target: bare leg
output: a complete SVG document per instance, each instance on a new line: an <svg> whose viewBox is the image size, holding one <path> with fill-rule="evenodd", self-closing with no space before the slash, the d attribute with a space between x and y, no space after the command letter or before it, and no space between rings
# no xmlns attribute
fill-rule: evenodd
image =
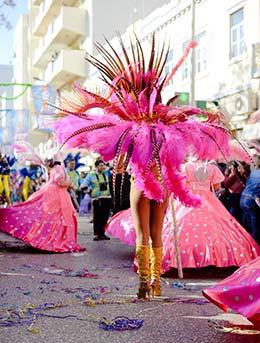
<svg viewBox="0 0 260 343"><path fill-rule="evenodd" d="M150 233L152 241L152 246L156 248L162 247L162 230L165 213L167 209L168 205L168 199L166 199L163 203L159 202L151 201L150 218Z"/></svg>
<svg viewBox="0 0 260 343"><path fill-rule="evenodd" d="M151 236L152 240L152 245L150 253L151 263L151 278L152 296L161 296L161 291L160 278L162 271L162 257L163 253L162 240L162 232L163 222L168 203L168 199L163 203L157 203L154 201L151 202L150 223Z"/></svg>
<svg viewBox="0 0 260 343"><path fill-rule="evenodd" d="M144 196L142 191L136 188L133 182L131 184L130 198L131 212L134 226L136 231L137 241L136 240L137 245L149 245L150 229L150 200Z"/></svg>

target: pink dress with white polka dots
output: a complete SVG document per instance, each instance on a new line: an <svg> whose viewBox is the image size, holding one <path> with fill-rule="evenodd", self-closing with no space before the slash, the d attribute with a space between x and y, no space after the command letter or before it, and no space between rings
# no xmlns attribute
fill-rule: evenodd
<svg viewBox="0 0 260 343"><path fill-rule="evenodd" d="M33 194L26 202L6 208L0 209L0 230L13 236L38 249L55 252L64 252L79 251L83 249L77 243L77 220L75 211L69 195L66 188L70 185L70 181L63 167L56 165L51 169L49 181L38 191Z"/></svg>
<svg viewBox="0 0 260 343"><path fill-rule="evenodd" d="M183 268L195 268L213 265L218 267L241 266L260 255L260 248L247 231L229 213L211 190L211 185L219 183L225 178L216 165L210 164L188 163L185 168L185 172L187 177L187 185L194 193L199 195L201 199L201 206L197 208L186 207L176 200L175 205L177 224L179 231L179 243ZM109 223L105 231L110 235L118 238L127 244L135 245L135 232L132 221L130 210L126 210L115 215ZM177 267L174 241L173 226L173 221L171 210L168 208L163 225L163 257L162 266L164 272Z"/></svg>
<svg viewBox="0 0 260 343"><path fill-rule="evenodd" d="M241 267L230 276L225 279L214 286L203 291L204 296L221 308L226 312L229 308L236 312L237 312L248 318L250 321L258 326L260 325L260 256L254 260Z"/></svg>

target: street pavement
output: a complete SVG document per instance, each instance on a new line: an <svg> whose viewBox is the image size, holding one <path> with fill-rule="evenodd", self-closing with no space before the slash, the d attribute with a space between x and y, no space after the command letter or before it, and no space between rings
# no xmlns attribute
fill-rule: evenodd
<svg viewBox="0 0 260 343"><path fill-rule="evenodd" d="M117 240L93 242L92 227L87 218L79 218L79 243L86 248L86 252L66 254L55 254L36 251L7 235L0 232L0 343L7 343L42 343L96 343L151 343L156 342L171 343L260 343L260 335L246 331L236 333L224 332L239 325L249 325L248 321L241 316L231 313L226 314L202 297L201 290L230 274L234 269L218 269L206 268L202 270L189 270L184 272L184 280L179 280L175 270L163 278L163 296L149 301L136 302L136 293L139 279L133 269L134 248L123 245ZM143 325L140 329L124 331L106 331L99 327L99 321L104 317L109 321L119 316L144 320ZM7 317L7 309L15 322L14 326L2 327L3 318ZM36 308L34 318L27 315L25 308L29 304ZM43 310L47 305L53 308ZM20 317L15 317L16 312Z"/></svg>

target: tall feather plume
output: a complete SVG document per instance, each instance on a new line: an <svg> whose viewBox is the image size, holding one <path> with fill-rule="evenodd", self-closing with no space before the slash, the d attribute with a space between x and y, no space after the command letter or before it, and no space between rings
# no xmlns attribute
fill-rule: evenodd
<svg viewBox="0 0 260 343"><path fill-rule="evenodd" d="M216 145L218 149L222 155L226 162L228 162L227 158L225 154L220 146L213 135L212 135L208 132L202 129L201 131L207 136L211 138L211 139ZM219 127L219 129L223 129L221 128Z"/></svg>
<svg viewBox="0 0 260 343"><path fill-rule="evenodd" d="M129 70L129 75L132 83L134 83L134 74L133 67L127 52L123 42L122 38L118 32L117 35L123 54L126 62L126 63L128 67L127 69Z"/></svg>
<svg viewBox="0 0 260 343"><path fill-rule="evenodd" d="M196 47L197 45L198 44L194 41L191 41L187 46L183 54L183 55L172 70L168 77L167 78L165 84L165 86L167 86L169 82L175 74L184 61L187 57L191 49Z"/></svg>
<svg viewBox="0 0 260 343"><path fill-rule="evenodd" d="M96 124L81 128L75 131L68 137L65 140L62 144L60 148L61 150L65 144L70 140L75 137L83 133L93 131L99 129L101 129L109 127L114 126L114 124L107 122L109 123L104 123Z"/></svg>
<svg viewBox="0 0 260 343"><path fill-rule="evenodd" d="M130 48L133 62L128 52L120 35L117 34L123 56L123 58L120 57L118 53L109 41L106 38L106 42L108 47L107 49L96 42L96 48L106 63L91 55L86 56L87 61L96 67L101 73L103 81L111 87L121 102L123 102L122 90L124 90L132 95L135 100L138 101L138 96L142 91L146 89L146 95L148 99L155 86L161 91L159 78L165 65L169 49L166 50L164 43L160 53L155 57L155 35L152 36L152 44L147 69L145 69L145 60L142 45L135 35L135 42L130 41ZM160 94L158 94L156 102L160 98ZM151 73L150 75L146 73Z"/></svg>
<svg viewBox="0 0 260 343"><path fill-rule="evenodd" d="M144 54L141 43L136 34L135 33L136 46L137 50L138 64L139 68L139 72L144 73L145 71L145 61ZM143 86L142 84L141 84L140 85L141 90Z"/></svg>
<svg viewBox="0 0 260 343"><path fill-rule="evenodd" d="M113 161L113 166L112 179L112 183L114 198L114 202L115 200L115 196L116 178L116 173L121 152L123 144L128 134L131 130L131 128L129 127L127 128L126 128L120 136L117 143L115 154ZM115 206L115 203L114 204Z"/></svg>
<svg viewBox="0 0 260 343"><path fill-rule="evenodd" d="M244 145L237 137L234 137L234 138L238 143L239 145L243 150L247 156L252 165L256 167L256 166L255 162L253 158Z"/></svg>

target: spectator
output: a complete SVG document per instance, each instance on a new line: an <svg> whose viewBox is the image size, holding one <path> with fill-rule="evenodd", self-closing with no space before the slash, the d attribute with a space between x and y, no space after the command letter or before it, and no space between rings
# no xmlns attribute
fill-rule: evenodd
<svg viewBox="0 0 260 343"><path fill-rule="evenodd" d="M83 216L86 215L90 214L91 208L91 198L90 196L91 192L85 184L85 181L88 174L84 172L83 171L80 175L80 186L81 198L80 205L79 214ZM93 224L93 221L92 222Z"/></svg>
<svg viewBox="0 0 260 343"><path fill-rule="evenodd" d="M228 208L229 192L227 188L224 186L224 182L225 181L221 182L220 187L219 189L214 190L216 195L221 202L225 207L227 210ZM225 178L229 175L230 171L230 165L222 163L217 163L216 165L225 176Z"/></svg>
<svg viewBox="0 0 260 343"><path fill-rule="evenodd" d="M80 206L81 204L81 203L83 200L85 196L87 189L86 187L81 187L84 182L85 178L86 178L87 174L86 172L80 172L79 175L80 176L79 181L80 187L79 185L78 194L78 201Z"/></svg>
<svg viewBox="0 0 260 343"><path fill-rule="evenodd" d="M242 224L241 212L240 205L240 199L242 191L244 190L247 178L250 172L250 167L244 162L237 162L233 161L230 166L229 172L225 175L224 186L228 191L228 199L227 208L230 213Z"/></svg>
<svg viewBox="0 0 260 343"><path fill-rule="evenodd" d="M92 199L93 209L93 220L94 236L94 241L105 240L111 239L105 235L104 229L106 225L107 221L109 217L111 206L111 198L109 184L110 171L106 170L106 166L102 160L97 160L95 163L96 170L89 173L81 187L87 186L89 190Z"/></svg>
<svg viewBox="0 0 260 343"><path fill-rule="evenodd" d="M250 174L246 183L245 189L243 191L241 195L240 204L242 210L243 218L243 223L244 227L248 230L256 241L260 244L260 158L258 155L256 162L256 169L252 170Z"/></svg>
<svg viewBox="0 0 260 343"><path fill-rule="evenodd" d="M70 193L73 204L75 208L75 209L79 210L79 203L80 189L79 191L80 183L80 178L79 174L75 169L75 161L73 158L68 161L68 162L66 170L71 182L72 186L70 189Z"/></svg>
<svg viewBox="0 0 260 343"><path fill-rule="evenodd" d="M130 180L131 178L130 174L126 172L122 181L122 176L121 172L116 174L115 185L115 192L113 191L112 182L110 187L111 189L113 208L113 215L123 210L130 208L130 188L131 184Z"/></svg>

